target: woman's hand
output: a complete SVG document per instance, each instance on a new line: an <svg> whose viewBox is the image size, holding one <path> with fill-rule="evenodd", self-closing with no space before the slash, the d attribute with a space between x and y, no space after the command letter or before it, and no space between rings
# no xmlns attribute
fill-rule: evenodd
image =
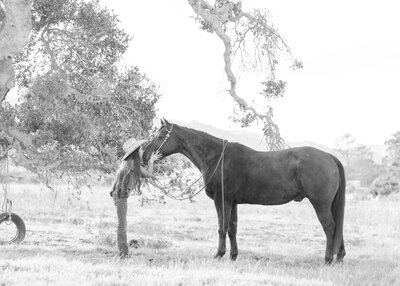
<svg viewBox="0 0 400 286"><path fill-rule="evenodd" d="M153 170L153 163L155 160L159 160L162 156L158 151L157 152L153 152L150 157L148 163L148 168L146 169L142 167L141 168L141 173L142 177L147 178L154 177Z"/></svg>
<svg viewBox="0 0 400 286"><path fill-rule="evenodd" d="M158 152L160 151L155 151L157 152L153 152L150 157L149 162L152 163L157 160L158 160L163 156Z"/></svg>

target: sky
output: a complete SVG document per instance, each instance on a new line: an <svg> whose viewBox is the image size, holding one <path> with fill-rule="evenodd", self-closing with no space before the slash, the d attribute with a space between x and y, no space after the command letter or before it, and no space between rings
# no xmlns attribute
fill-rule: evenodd
<svg viewBox="0 0 400 286"><path fill-rule="evenodd" d="M400 93L400 5L395 1L384 0L378 1L339 0L333 1L303 0L243 0L243 9L264 8L268 9L277 28L291 48L294 56L304 62L304 68L298 71L282 71L282 77L288 84L285 96L270 103L274 108L274 120L279 125L282 137L291 142L308 140L334 148L337 138L348 132L361 144L381 144L400 129L399 97ZM223 45L216 35L201 31L193 19L194 13L186 0L163 0L141 1L101 0L102 4L113 10L119 16L121 27L133 37L130 47L122 61L125 65L135 65L158 85L162 96L157 106L159 117L186 122L197 121L227 130L241 129L229 119L234 105L233 100L226 91L228 84L223 69ZM239 83L240 96L245 97L256 93L261 89L257 82L258 75L245 74ZM246 130L261 134L261 126L254 126Z"/></svg>

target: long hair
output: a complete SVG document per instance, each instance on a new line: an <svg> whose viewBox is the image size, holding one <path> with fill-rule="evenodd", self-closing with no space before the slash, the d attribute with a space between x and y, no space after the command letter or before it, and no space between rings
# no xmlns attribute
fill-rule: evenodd
<svg viewBox="0 0 400 286"><path fill-rule="evenodd" d="M140 177L140 166L141 160L139 150L140 147L137 149L124 160L121 163L118 169L114 183L113 182L112 192L117 192L117 194L124 196L124 195L128 196L130 192L135 191L135 193L140 193L140 184L141 186ZM123 192L128 192L125 194L118 194L122 191Z"/></svg>

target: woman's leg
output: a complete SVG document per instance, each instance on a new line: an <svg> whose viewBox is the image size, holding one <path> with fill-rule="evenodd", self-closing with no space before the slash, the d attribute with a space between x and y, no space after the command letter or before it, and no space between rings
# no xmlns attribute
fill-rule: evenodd
<svg viewBox="0 0 400 286"><path fill-rule="evenodd" d="M116 192L113 196L115 206L116 206L118 220L117 233L117 241L120 258L124 258L127 257L128 253L127 232L127 198L118 198Z"/></svg>

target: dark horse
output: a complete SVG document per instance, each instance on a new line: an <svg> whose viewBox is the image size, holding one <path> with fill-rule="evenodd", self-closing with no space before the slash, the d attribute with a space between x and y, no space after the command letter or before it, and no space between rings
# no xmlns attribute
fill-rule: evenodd
<svg viewBox="0 0 400 286"><path fill-rule="evenodd" d="M315 210L318 218L326 235L326 241L325 263L332 263L335 254L338 261L342 261L345 254L343 235L343 228L345 197L345 176L343 166L337 158L330 154L311 147L301 147L271 152L259 152L238 143L231 143L200 131L184 127L162 120L162 126L143 154L143 158L146 163L152 152L159 150L163 157L176 153L180 153L186 156L200 171L206 184L205 190L207 195L213 200L217 211L219 227L219 243L216 257L222 257L226 251L226 234L228 233L231 245L230 257L234 261L238 254L236 238L237 226L237 204L245 204L278 205L287 203L293 200L298 201L308 198Z"/></svg>

